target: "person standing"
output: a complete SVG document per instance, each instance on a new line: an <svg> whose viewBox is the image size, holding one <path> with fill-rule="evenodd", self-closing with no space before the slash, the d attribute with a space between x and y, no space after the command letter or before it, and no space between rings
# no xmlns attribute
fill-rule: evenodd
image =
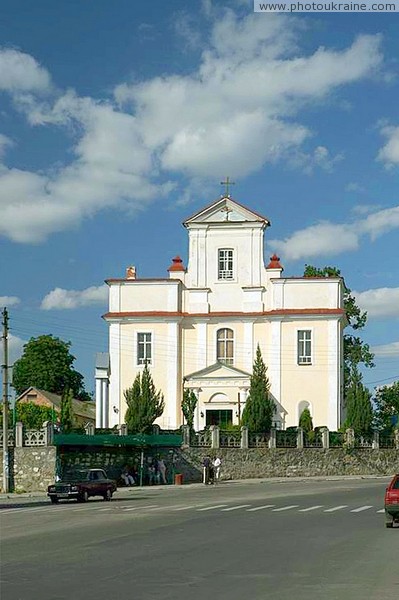
<svg viewBox="0 0 399 600"><path fill-rule="evenodd" d="M160 476L160 482L163 484L167 484L166 473L166 466L164 461L161 457L158 461L158 468Z"/></svg>
<svg viewBox="0 0 399 600"><path fill-rule="evenodd" d="M204 485L208 485L210 481L210 475L211 461L208 455L203 460L203 481Z"/></svg>
<svg viewBox="0 0 399 600"><path fill-rule="evenodd" d="M214 479L215 483L218 483L220 479L221 461L222 460L218 457L216 457L213 461L214 475Z"/></svg>

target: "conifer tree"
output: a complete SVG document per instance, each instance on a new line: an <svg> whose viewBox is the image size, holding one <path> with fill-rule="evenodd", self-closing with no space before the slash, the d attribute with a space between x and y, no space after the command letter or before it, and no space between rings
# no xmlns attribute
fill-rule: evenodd
<svg viewBox="0 0 399 600"><path fill-rule="evenodd" d="M310 433L313 429L313 423L310 411L307 407L302 412L300 416L299 423L299 427L301 427L305 433Z"/></svg>
<svg viewBox="0 0 399 600"><path fill-rule="evenodd" d="M193 429L194 417L195 409L197 405L198 399L193 390L185 389L183 394L182 407L182 411L187 424L191 430Z"/></svg>
<svg viewBox="0 0 399 600"><path fill-rule="evenodd" d="M371 401L371 392L362 384L362 376L356 366L354 366L351 373L350 384L347 391L346 404L347 413L345 423L345 428L352 428L357 433L362 434L370 432L373 420L373 411Z"/></svg>
<svg viewBox="0 0 399 600"><path fill-rule="evenodd" d="M128 406L125 416L125 421L129 432L136 433L150 433L152 425L156 419L162 415L164 408L164 398L161 392L156 390L152 377L147 365L145 365L142 374L138 373L133 383L132 387L124 391L124 395Z"/></svg>
<svg viewBox="0 0 399 600"><path fill-rule="evenodd" d="M62 395L61 400L60 419L62 432L67 433L71 432L74 426L74 422L72 402L73 396L72 390L65 388Z"/></svg>
<svg viewBox="0 0 399 600"><path fill-rule="evenodd" d="M267 374L267 368L264 363L259 345L258 343L251 379L249 395L242 416L242 425L247 426L250 431L257 432L267 432L271 429L276 406L270 395L270 383Z"/></svg>
<svg viewBox="0 0 399 600"><path fill-rule="evenodd" d="M375 424L377 429L389 431L393 430L395 426L399 427L399 380L393 382L390 384L377 388L375 393L374 402L376 407Z"/></svg>

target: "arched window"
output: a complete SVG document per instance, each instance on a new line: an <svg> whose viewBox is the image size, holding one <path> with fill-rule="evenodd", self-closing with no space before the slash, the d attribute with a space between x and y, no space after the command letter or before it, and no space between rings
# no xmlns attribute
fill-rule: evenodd
<svg viewBox="0 0 399 600"><path fill-rule="evenodd" d="M217 331L217 361L232 365L234 362L234 332L230 329L225 328Z"/></svg>

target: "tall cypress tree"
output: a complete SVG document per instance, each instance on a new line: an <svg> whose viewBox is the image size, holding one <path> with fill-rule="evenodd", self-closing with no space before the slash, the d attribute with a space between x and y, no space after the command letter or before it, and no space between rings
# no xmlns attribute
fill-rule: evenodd
<svg viewBox="0 0 399 600"><path fill-rule="evenodd" d="M250 384L249 396L246 402L242 417L242 425L247 426L250 431L257 432L267 432L271 429L276 406L270 395L270 383L267 374L267 368L264 363L259 345L258 343Z"/></svg>
<svg viewBox="0 0 399 600"><path fill-rule="evenodd" d="M191 430L193 429L194 417L195 409L197 405L198 401L197 397L193 391L194 390L185 389L183 394L182 407L182 411L187 424Z"/></svg>
<svg viewBox="0 0 399 600"><path fill-rule="evenodd" d="M346 404L347 413L345 423L345 427L349 427L354 429L356 433L362 434L370 432L373 420L373 411L371 401L371 392L362 384L362 376L356 365L351 370L350 384L347 391Z"/></svg>
<svg viewBox="0 0 399 600"><path fill-rule="evenodd" d="M73 395L72 390L65 388L62 395L61 400L60 416L61 428L63 433L70 433L74 426L74 420L72 403Z"/></svg>
<svg viewBox="0 0 399 600"><path fill-rule="evenodd" d="M124 394L128 407L125 416L125 421L129 431L135 433L150 433L151 427L155 420L162 415L164 408L164 397L160 391L157 392L147 365L145 365L142 375L138 373L131 388L126 389Z"/></svg>
<svg viewBox="0 0 399 600"><path fill-rule="evenodd" d="M308 433L312 431L313 429L313 423L310 411L307 407L302 412L299 419L299 427L301 427L302 428L304 432Z"/></svg>

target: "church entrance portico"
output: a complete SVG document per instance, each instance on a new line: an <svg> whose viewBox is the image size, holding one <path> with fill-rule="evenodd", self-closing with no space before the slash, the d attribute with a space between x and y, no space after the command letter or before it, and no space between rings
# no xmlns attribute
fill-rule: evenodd
<svg viewBox="0 0 399 600"><path fill-rule="evenodd" d="M185 376L185 388L193 390L199 400L196 409L194 425L196 430L201 430L210 425L218 425L222 428L231 425L239 425L250 383L250 374L231 366L219 362L199 371Z"/></svg>

